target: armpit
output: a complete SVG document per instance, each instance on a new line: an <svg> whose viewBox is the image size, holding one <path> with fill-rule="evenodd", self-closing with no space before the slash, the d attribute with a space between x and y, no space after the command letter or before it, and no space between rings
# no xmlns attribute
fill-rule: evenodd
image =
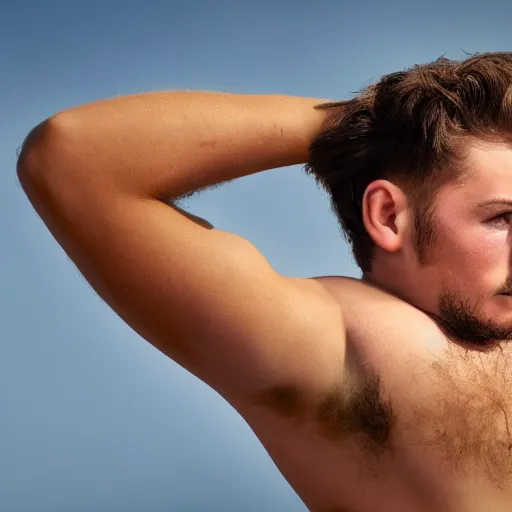
<svg viewBox="0 0 512 512"><path fill-rule="evenodd" d="M308 422L316 424L320 435L334 442L344 440L351 436L356 436L364 438L368 446L373 446L372 451L382 451L389 447L392 431L396 423L396 415L389 398L384 398L380 376L368 365L362 369L358 380L360 384L357 387L353 385L339 385L320 396L313 397L293 385L276 386L265 391L258 396L256 401L257 405L265 407L277 414L300 423Z"/></svg>
<svg viewBox="0 0 512 512"><path fill-rule="evenodd" d="M361 371L360 383L356 389L345 390L347 389L336 388L326 395L319 405L317 411L317 420L323 435L333 440L340 440L352 435L361 434L372 444L381 450L389 447L392 431L396 423L396 415L389 398L384 397L379 374L367 364Z"/></svg>

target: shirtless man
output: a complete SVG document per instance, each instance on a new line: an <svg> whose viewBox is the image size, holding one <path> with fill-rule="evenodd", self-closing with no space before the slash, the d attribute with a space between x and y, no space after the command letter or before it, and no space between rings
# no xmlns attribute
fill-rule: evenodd
<svg viewBox="0 0 512 512"><path fill-rule="evenodd" d="M512 409L512 350L507 342L512 334L512 236L512 53L478 55L461 62L441 60L387 76L349 101L326 104L325 100L274 95L245 95L193 92L162 92L105 100L59 112L33 129L26 139L18 163L18 178L29 199L55 238L98 294L140 335L222 395L247 421L283 474L310 510L321 512L501 512L512 510L512 436L508 419ZM175 206L172 201L209 186L268 169L302 163L328 192L363 275L361 280L342 277L291 278L277 274L250 241L221 230Z"/></svg>

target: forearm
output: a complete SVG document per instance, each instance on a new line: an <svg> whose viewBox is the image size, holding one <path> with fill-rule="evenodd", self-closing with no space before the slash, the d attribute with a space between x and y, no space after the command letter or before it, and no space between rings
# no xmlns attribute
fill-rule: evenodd
<svg viewBox="0 0 512 512"><path fill-rule="evenodd" d="M202 188L268 169L307 162L309 144L321 130L325 112L313 107L326 100L278 95L248 95L194 92L161 92L114 98L70 109L55 116L53 133L62 134L53 138L52 158L44 159L54 171L79 174L81 179L90 179L97 183L114 184L134 193L159 198L176 198Z"/></svg>

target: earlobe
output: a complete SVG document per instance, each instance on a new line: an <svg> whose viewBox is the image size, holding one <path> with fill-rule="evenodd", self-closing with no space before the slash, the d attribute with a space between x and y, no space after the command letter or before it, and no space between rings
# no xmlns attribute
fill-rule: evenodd
<svg viewBox="0 0 512 512"><path fill-rule="evenodd" d="M400 216L402 212L402 199L403 193L398 187L385 180L377 180L369 185L364 194L362 204L362 211L363 221L366 229L375 244L387 252L396 252L402 247L403 229L401 229Z"/></svg>

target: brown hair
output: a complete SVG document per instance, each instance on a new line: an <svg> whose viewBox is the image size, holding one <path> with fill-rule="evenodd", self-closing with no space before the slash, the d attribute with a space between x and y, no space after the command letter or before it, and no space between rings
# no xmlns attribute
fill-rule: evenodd
<svg viewBox="0 0 512 512"><path fill-rule="evenodd" d="M332 208L351 247L357 264L365 272L371 271L374 243L364 227L361 210L362 197L367 186L376 179L386 179L401 187L414 211L416 236L415 245L421 262L425 260L429 249L435 240L435 194L443 184L463 179L467 172L463 164L468 138L508 142L512 133L512 52L477 54L463 61L455 61L442 57L431 63L414 66L407 70L383 76L379 82L368 87L352 100L322 104L316 107L329 110L324 131L313 141L310 150L310 158L304 169L330 194Z"/></svg>

